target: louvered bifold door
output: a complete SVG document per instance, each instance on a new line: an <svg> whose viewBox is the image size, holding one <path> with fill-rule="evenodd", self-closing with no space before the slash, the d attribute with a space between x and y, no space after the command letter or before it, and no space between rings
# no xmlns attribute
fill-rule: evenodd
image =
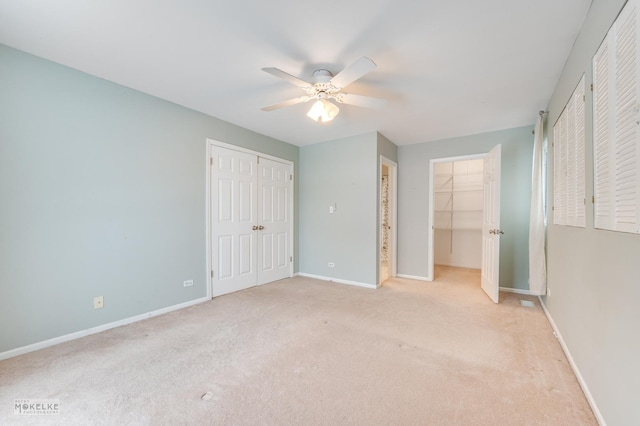
<svg viewBox="0 0 640 426"><path fill-rule="evenodd" d="M553 157L554 155L553 168L553 223L560 226L560 206L562 194L561 192L560 171L560 134L561 132L560 127L557 122L553 128Z"/></svg>
<svg viewBox="0 0 640 426"><path fill-rule="evenodd" d="M594 89L594 223L596 228L635 233L640 233L640 173L640 125L640 68L639 64L640 32L638 28L638 0L630 0L619 15L593 59Z"/></svg>
<svg viewBox="0 0 640 426"><path fill-rule="evenodd" d="M555 124L553 132L554 140L554 224L581 227L585 227L585 128L585 79L583 74L577 86Z"/></svg>
<svg viewBox="0 0 640 426"><path fill-rule="evenodd" d="M611 160L609 154L609 142L614 139L611 134L614 127L613 120L614 116L613 107L616 103L612 101L611 91L613 79L612 75L614 52L610 47L610 35L608 35L603 42L593 58L593 108L594 182L594 227L601 229L612 229L611 212L611 198L612 191L610 178L611 168Z"/></svg>
<svg viewBox="0 0 640 426"><path fill-rule="evenodd" d="M565 146L566 156L563 162L565 168L566 190L566 217L565 224L575 226L576 204L576 170L575 121L575 92L568 103L563 114L565 117L564 121L565 133Z"/></svg>
<svg viewBox="0 0 640 426"><path fill-rule="evenodd" d="M630 2L621 14L616 22L617 27L615 33L616 89L615 100L615 142L612 147L615 155L614 188L615 199L614 210L614 226L616 230L627 232L638 232L638 136L638 122L640 118L638 111L638 89L639 85L638 76L638 40L636 2Z"/></svg>
<svg viewBox="0 0 640 426"><path fill-rule="evenodd" d="M553 144L554 155L554 219L553 223L557 225L566 225L566 133L566 116L563 112L554 126L554 146Z"/></svg>
<svg viewBox="0 0 640 426"><path fill-rule="evenodd" d="M585 144L585 77L583 75L576 89L574 98L575 102L575 118L574 122L575 128L574 140L575 142L575 163L574 174L575 192L574 203L575 207L574 216L574 226L585 227L586 223L585 216Z"/></svg>

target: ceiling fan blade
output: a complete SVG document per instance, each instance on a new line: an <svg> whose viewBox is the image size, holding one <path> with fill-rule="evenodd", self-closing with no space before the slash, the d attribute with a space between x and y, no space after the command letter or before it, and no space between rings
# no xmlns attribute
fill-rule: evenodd
<svg viewBox="0 0 640 426"><path fill-rule="evenodd" d="M336 101L341 103L369 108L377 109L381 108L385 106L387 102L383 99L360 95L340 93L335 96Z"/></svg>
<svg viewBox="0 0 640 426"><path fill-rule="evenodd" d="M275 104L263 107L261 110L266 111L270 111L289 106L304 102L306 102L312 98L309 96L302 96L295 98L291 99Z"/></svg>
<svg viewBox="0 0 640 426"><path fill-rule="evenodd" d="M363 56L344 69L331 79L331 83L338 88L343 88L355 81L376 68L376 64L370 59Z"/></svg>
<svg viewBox="0 0 640 426"><path fill-rule="evenodd" d="M302 88L307 88L313 85L305 81L283 71L277 68L268 67L261 69L266 72L284 80L292 84Z"/></svg>

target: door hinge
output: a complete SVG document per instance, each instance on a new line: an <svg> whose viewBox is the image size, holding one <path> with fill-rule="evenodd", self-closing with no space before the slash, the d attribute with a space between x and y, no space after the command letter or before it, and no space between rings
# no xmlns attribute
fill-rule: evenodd
<svg viewBox="0 0 640 426"><path fill-rule="evenodd" d="M290 262L294 261L293 260L292 256L290 256Z"/></svg>
<svg viewBox="0 0 640 426"><path fill-rule="evenodd" d="M290 174L290 179L292 182L293 179L292 174Z"/></svg>
<svg viewBox="0 0 640 426"><path fill-rule="evenodd" d="M260 161L260 157L257 157L257 163L258 165Z"/></svg>
<svg viewBox="0 0 640 426"><path fill-rule="evenodd" d="M210 165L213 165L213 157L210 157Z"/></svg>
<svg viewBox="0 0 640 426"><path fill-rule="evenodd" d="M593 194L592 199L592 204L595 204L595 197Z"/></svg>
<svg viewBox="0 0 640 426"><path fill-rule="evenodd" d="M584 103L586 99L586 95L583 95L583 101Z"/></svg>
<svg viewBox="0 0 640 426"><path fill-rule="evenodd" d="M593 93L594 88L593 83L591 83L590 85L590 89Z"/></svg>
<svg viewBox="0 0 640 426"><path fill-rule="evenodd" d="M214 270L211 270L211 278L214 278Z"/></svg>

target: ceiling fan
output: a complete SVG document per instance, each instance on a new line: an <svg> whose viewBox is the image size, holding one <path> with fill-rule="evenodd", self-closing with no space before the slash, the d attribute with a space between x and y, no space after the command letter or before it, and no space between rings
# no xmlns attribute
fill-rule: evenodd
<svg viewBox="0 0 640 426"><path fill-rule="evenodd" d="M319 69L313 72L313 82L308 82L285 72L277 68L261 68L266 72L282 79L303 89L306 95L291 99L261 108L265 111L270 111L316 99L317 100L306 115L316 121L323 122L331 121L339 112L339 107L329 100L344 104L372 108L380 108L386 104L385 100L366 96L346 93L341 90L377 67L371 59L363 56L334 76L329 70Z"/></svg>

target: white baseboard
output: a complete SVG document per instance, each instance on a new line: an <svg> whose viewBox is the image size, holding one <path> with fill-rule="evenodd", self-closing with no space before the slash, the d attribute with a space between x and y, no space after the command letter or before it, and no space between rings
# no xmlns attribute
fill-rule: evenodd
<svg viewBox="0 0 640 426"><path fill-rule="evenodd" d="M62 343L94 334L114 328L150 318L211 300L210 298L205 297L175 305L116 321L61 336L32 344L7 351L0 353L0 361L42 349Z"/></svg>
<svg viewBox="0 0 640 426"><path fill-rule="evenodd" d="M530 290L519 289L507 287L500 287L499 290L500 291L513 293L525 295L533 295L530 291Z"/></svg>
<svg viewBox="0 0 640 426"><path fill-rule="evenodd" d="M401 278L414 280L423 281L433 281L433 280L428 278L428 277L417 276L404 274L396 274L396 277Z"/></svg>
<svg viewBox="0 0 640 426"><path fill-rule="evenodd" d="M375 289L378 287L374 284L370 284L353 281L340 279L329 277L312 274L304 273L300 272L296 274L299 276L317 279L319 280L335 282L336 283L352 285L366 288Z"/></svg>
<svg viewBox="0 0 640 426"><path fill-rule="evenodd" d="M585 381L573 359L567 346L566 345L564 340L551 315L547 309L543 301L541 296L538 296L540 303L547 318L564 352L575 375L596 418L600 426L606 426L606 423Z"/></svg>

